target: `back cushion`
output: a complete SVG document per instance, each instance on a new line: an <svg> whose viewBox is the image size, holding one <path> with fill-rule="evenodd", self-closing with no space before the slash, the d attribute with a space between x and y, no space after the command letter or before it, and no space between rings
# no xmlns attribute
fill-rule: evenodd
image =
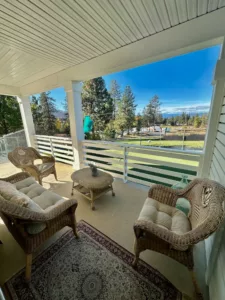
<svg viewBox="0 0 225 300"><path fill-rule="evenodd" d="M29 197L17 190L15 186L12 184L8 182L2 181L0 179L0 194L5 200L10 201L18 205L23 207L27 207L30 199L29 198Z"/></svg>

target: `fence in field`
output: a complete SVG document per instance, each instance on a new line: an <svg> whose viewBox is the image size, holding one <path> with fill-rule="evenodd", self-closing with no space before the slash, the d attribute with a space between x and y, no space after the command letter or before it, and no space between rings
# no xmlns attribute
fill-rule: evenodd
<svg viewBox="0 0 225 300"><path fill-rule="evenodd" d="M38 151L42 154L47 155L53 155L57 161L73 165L74 160L74 156L73 151L71 138L59 137L55 136L35 135L34 138L35 146Z"/></svg>
<svg viewBox="0 0 225 300"><path fill-rule="evenodd" d="M85 140L83 143L83 163L86 165L91 162L95 163L98 167L111 173L115 177L122 178L125 182L130 181L148 186L151 183L161 183L170 186L182 179L182 175L187 175L189 180L193 180L200 171L201 165L201 161L203 154L201 151L190 151L174 150L143 146L131 145L112 142L94 141Z"/></svg>

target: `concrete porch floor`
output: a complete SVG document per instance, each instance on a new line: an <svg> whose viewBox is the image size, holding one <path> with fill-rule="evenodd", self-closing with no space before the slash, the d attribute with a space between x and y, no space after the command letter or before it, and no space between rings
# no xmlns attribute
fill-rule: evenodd
<svg viewBox="0 0 225 300"><path fill-rule="evenodd" d="M144 187L136 184L125 184L119 180L115 180L114 185L116 196L114 197L109 193L96 200L95 204L96 210L92 211L90 208L90 202L86 199L76 194L72 196L78 200L78 207L76 213L77 221L83 219L125 248L129 251L133 253L133 244L134 240L133 227L133 223L137 218L145 200L147 195L148 187ZM175 287L183 293L192 297L193 293L193 286L189 272L185 267L173 260L165 256L152 251L147 250L141 254L141 258L164 275ZM0 238L3 242L3 245L0 245L0 286L13 275L25 266L25 255L20 247L7 230L3 222L0 221ZM72 183L70 177L74 169L70 166L65 164L57 163L57 167L58 181L55 181L53 174L43 179L44 187L50 189L59 194L65 197L70 197ZM196 264L198 277L204 278L204 247L197 245L197 259ZM0 178L7 177L21 170L14 167L10 162L0 164ZM46 242L36 255L58 238L63 232L62 230Z"/></svg>

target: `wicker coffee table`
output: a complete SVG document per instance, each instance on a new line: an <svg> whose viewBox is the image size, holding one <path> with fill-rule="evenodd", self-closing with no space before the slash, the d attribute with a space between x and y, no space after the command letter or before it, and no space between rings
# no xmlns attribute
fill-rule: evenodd
<svg viewBox="0 0 225 300"><path fill-rule="evenodd" d="M113 177L109 174L105 172L98 170L98 176L93 178L91 169L88 167L79 170L72 173L71 178L73 182L71 195L73 195L73 190L75 190L79 193L85 197L90 201L91 201L91 209L93 210L95 209L94 204L95 200L109 191L112 191L112 196L115 196L115 192L114 194L112 183L113 185Z"/></svg>

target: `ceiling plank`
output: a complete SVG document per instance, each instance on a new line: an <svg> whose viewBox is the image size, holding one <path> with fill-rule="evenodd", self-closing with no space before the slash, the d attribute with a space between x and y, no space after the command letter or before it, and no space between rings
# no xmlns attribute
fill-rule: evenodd
<svg viewBox="0 0 225 300"><path fill-rule="evenodd" d="M219 0L219 3L218 8L224 7L225 5L225 0Z"/></svg>
<svg viewBox="0 0 225 300"><path fill-rule="evenodd" d="M157 12L162 24L163 28L163 29L167 29L171 27L171 26L166 5L165 6L165 1L163 0L154 0L154 2Z"/></svg>
<svg viewBox="0 0 225 300"><path fill-rule="evenodd" d="M41 15L39 15L39 11L33 11L31 7L26 6L26 4L30 4L25 0L24 0L22 4L18 1L14 1L9 3L5 0L1 0L1 9L6 8L7 8L9 12L13 12L19 17L23 19L23 22L35 28L43 31L46 32L46 35L51 36L56 39L57 39L70 47L72 47L76 53L82 53L84 56L91 57L93 56L92 52L88 51L87 48L82 48L79 46L79 42L76 38L76 37L70 35L66 32L61 29L62 28L57 28L57 32L56 30L56 26L47 20L43 18L42 18L40 23L40 21Z"/></svg>
<svg viewBox="0 0 225 300"><path fill-rule="evenodd" d="M124 33L121 27L119 27L107 10L104 10L104 6L103 8L97 1L89 1L87 5L87 1L82 1L82 5L84 8L88 5L89 5L89 9L88 10L89 12L104 30L106 30L108 34L122 46L130 42L128 38ZM104 18L102 17L104 14Z"/></svg>
<svg viewBox="0 0 225 300"><path fill-rule="evenodd" d="M143 4L146 10L153 25L156 32L159 32L163 30L163 27L161 21L159 17L154 3L153 0L142 0L143 2Z"/></svg>
<svg viewBox="0 0 225 300"><path fill-rule="evenodd" d="M219 0L209 0L208 5L208 12L211 12L217 9L219 4Z"/></svg>
<svg viewBox="0 0 225 300"><path fill-rule="evenodd" d="M93 14L89 14L84 10L85 2L81 0L79 1L79 5L73 6L77 3L68 0L64 2L64 1L55 0L54 3L47 1L44 2L44 5L48 7L51 11L55 13L61 21L66 23L68 28L72 30L77 29L81 33L83 38L89 41L94 45L99 45L99 48L104 50L101 52L106 52L116 48L121 45L109 35L105 29L100 26L98 22L92 18ZM92 8L89 5L86 6L90 9ZM32 0L37 1L38 0Z"/></svg>
<svg viewBox="0 0 225 300"><path fill-rule="evenodd" d="M179 24L179 20L178 15L176 4L176 0L165 0L165 2L167 9L170 20L171 25L174 26Z"/></svg>
<svg viewBox="0 0 225 300"><path fill-rule="evenodd" d="M66 26L68 25L66 21L61 20L54 12L47 7L45 7L39 0L34 3L30 1L26 0L18 0L23 4L21 5L26 4L26 5L30 10L34 11L35 15L38 14L40 17L41 22L44 20L50 23L54 26L56 31L65 32L69 35L72 35L77 41L79 45L81 52L83 48L84 49L89 49L90 53L93 53L93 57L97 55L102 54L102 50L100 46L98 46L98 44L93 45L93 42L86 40L85 38L77 28L72 28L72 26Z"/></svg>
<svg viewBox="0 0 225 300"><path fill-rule="evenodd" d="M202 0L198 1L198 16L199 16L203 15L207 13L208 5L208 0Z"/></svg>
<svg viewBox="0 0 225 300"><path fill-rule="evenodd" d="M179 22L182 23L187 21L188 19L187 9L187 5L186 0L176 0L177 9L178 13Z"/></svg>
<svg viewBox="0 0 225 300"><path fill-rule="evenodd" d="M142 2L142 1L131 0L133 5L143 22L150 36L151 35L155 33L157 33L156 32L150 18L149 17L147 12Z"/></svg>
<svg viewBox="0 0 225 300"><path fill-rule="evenodd" d="M188 19L190 20L197 17L198 5L198 1L196 0L187 0L187 5Z"/></svg>
<svg viewBox="0 0 225 300"><path fill-rule="evenodd" d="M128 11L127 7L126 7L124 2L119 0L108 0L117 12L119 12L120 15L123 20L126 24L127 26L132 32L136 39L142 39L143 37L143 36L139 29L132 18Z"/></svg>

